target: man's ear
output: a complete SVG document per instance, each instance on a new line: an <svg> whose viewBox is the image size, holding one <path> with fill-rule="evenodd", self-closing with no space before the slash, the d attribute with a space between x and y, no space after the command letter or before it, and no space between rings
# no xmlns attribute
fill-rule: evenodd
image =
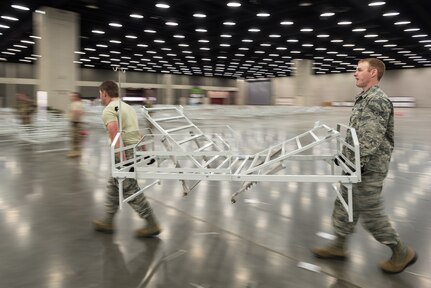
<svg viewBox="0 0 431 288"><path fill-rule="evenodd" d="M377 79L378 75L378 70L376 68L372 68L371 71L372 76L374 77L374 75Z"/></svg>

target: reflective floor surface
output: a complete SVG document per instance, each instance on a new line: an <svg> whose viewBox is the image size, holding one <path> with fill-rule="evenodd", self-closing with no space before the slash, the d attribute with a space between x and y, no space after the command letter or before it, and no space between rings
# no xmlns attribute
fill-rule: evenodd
<svg viewBox="0 0 431 288"><path fill-rule="evenodd" d="M198 288L235 287L241 288L296 287L384 287L411 288L431 287L431 204L431 136L430 132L431 109L409 109L396 112L396 146L384 190L386 210L402 238L419 253L419 261L398 275L386 275L379 270L378 263L390 257L390 250L376 241L359 225L349 244L350 257L345 261L320 260L313 257L309 248L327 243L331 234L331 213L335 195L329 184L315 183L260 183L239 197L236 204L230 204L230 195L239 188L240 182L202 182L191 195L183 198L181 183L168 179L145 193L164 229L158 238L142 240L134 237L132 232L145 224L127 205L115 218L116 233L109 235L92 231L91 220L103 215L105 186L109 175L109 154L107 138L103 128L91 128L84 144L83 156L78 159L68 159L63 152L36 153L33 146L5 139L0 143L0 258L0 287L86 288L109 287L121 288L136 287ZM254 116L250 118L230 116L225 118L212 115L198 120L196 124L229 124L241 137L241 150L256 151L311 129L316 119L332 127L338 122L348 124L349 108L339 108L284 116L278 115Z"/></svg>

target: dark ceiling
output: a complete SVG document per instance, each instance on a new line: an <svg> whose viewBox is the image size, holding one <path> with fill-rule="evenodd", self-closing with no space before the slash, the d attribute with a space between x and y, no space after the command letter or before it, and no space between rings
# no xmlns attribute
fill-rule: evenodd
<svg viewBox="0 0 431 288"><path fill-rule="evenodd" d="M76 62L83 67L112 70L112 66L122 66L129 70L164 73L240 78L261 78L289 76L293 68L291 61L295 59L314 59L314 71L319 74L353 72L358 58L377 57L385 61L387 69L405 69L431 66L431 0L362 0L240 0L236 1L222 0L145 0L141 1L121 0L77 0L73 1L59 0L46 1L28 0L2 0L0 4L0 61L34 63L40 56L34 55L33 46L25 41L37 42L32 29L32 15L37 9L40 13L45 6L77 12L80 16L80 50L76 52ZM241 7L228 7L228 2L239 2ZM26 6L28 10L15 9L13 5ZM108 23L119 23L123 27L112 27ZM170 8L159 8L157 4L167 4ZM382 2L375 7L372 2ZM327 17L322 13L334 13ZM383 14L394 12L392 16ZM141 15L135 18L131 14Z"/></svg>

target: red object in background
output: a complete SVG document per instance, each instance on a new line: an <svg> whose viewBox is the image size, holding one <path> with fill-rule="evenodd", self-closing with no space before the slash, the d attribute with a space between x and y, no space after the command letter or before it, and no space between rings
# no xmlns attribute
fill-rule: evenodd
<svg viewBox="0 0 431 288"><path fill-rule="evenodd" d="M88 135L88 131L86 130L82 130L79 132L81 136L85 136Z"/></svg>

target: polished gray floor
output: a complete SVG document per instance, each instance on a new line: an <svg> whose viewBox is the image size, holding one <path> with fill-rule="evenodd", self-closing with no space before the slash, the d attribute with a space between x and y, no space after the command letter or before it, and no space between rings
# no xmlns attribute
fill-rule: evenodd
<svg viewBox="0 0 431 288"><path fill-rule="evenodd" d="M176 181L164 181L146 193L163 227L163 233L157 238L144 240L136 239L132 232L144 224L128 206L116 216L116 233L110 236L92 231L91 220L102 215L106 181L109 176L109 153L106 136L102 128L91 128L85 142L83 156L79 159L68 159L63 152L35 153L34 147L15 141L0 142L0 232L0 287L88 288L105 287L193 287L197 288L234 287L255 288L266 287L410 287L414 288L431 287L431 204L431 137L430 130L431 110L421 109L396 110L396 147L384 191L386 209L402 238L419 253L419 261L399 275L386 275L379 270L377 264L390 256L390 250L376 241L359 225L349 244L350 258L345 261L318 260L311 255L310 248L328 243L324 236L332 233L330 219L334 196L330 185L317 183L260 183L240 197L235 205L230 203L230 195L239 187L239 183L217 182L202 182L190 196L183 197L180 183ZM292 137L311 128L316 119L330 125L348 122L349 109L339 108L283 116L267 114L262 117L216 117L211 113L196 122L200 124L230 124L241 136L241 149L252 151L265 148L270 144Z"/></svg>

